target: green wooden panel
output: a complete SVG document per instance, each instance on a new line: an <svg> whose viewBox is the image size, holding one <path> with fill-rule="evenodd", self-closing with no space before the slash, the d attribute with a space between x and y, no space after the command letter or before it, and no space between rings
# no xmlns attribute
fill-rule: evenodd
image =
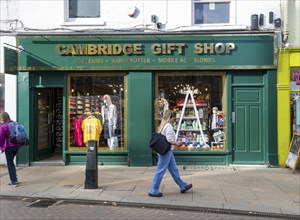
<svg viewBox="0 0 300 220"><path fill-rule="evenodd" d="M17 75L18 73L18 52L17 50L6 47L4 47L4 72L7 74L12 74Z"/></svg>
<svg viewBox="0 0 300 220"><path fill-rule="evenodd" d="M152 165L152 152L149 146L149 142L151 135L153 131L153 106L152 102L153 98L153 78L151 72L130 72L128 76L128 116L127 121L128 119L128 146L130 153L130 165L135 166L147 166Z"/></svg>
<svg viewBox="0 0 300 220"><path fill-rule="evenodd" d="M277 131L277 116L278 112L276 107L277 105L277 76L276 71L269 70L266 75L265 79L266 83L267 81L265 90L266 92L266 113L267 111L266 118L267 118L266 123L268 125L266 129L266 135L267 137L266 142L267 149L266 157L267 155L267 160L266 162L272 165L277 166L278 164L278 147L282 147L278 145L277 136L278 135Z"/></svg>
<svg viewBox="0 0 300 220"><path fill-rule="evenodd" d="M246 150L246 129L246 124L247 120L246 115L246 108L243 106L236 106L235 109L236 118L235 127L235 141L234 139L235 144L234 144L236 152L245 152Z"/></svg>
<svg viewBox="0 0 300 220"><path fill-rule="evenodd" d="M250 126L249 129L250 134L249 137L249 151L252 152L261 152L262 148L261 143L261 135L262 131L260 130L262 126L261 125L261 115L260 108L256 106L252 106L250 107L249 108L249 113L250 115L249 120L251 120Z"/></svg>
<svg viewBox="0 0 300 220"><path fill-rule="evenodd" d="M234 76L232 80L232 84L237 85L262 85L264 82L263 74L264 75L261 71L252 70L254 71L244 71L239 74Z"/></svg>
<svg viewBox="0 0 300 220"><path fill-rule="evenodd" d="M115 155L111 156L107 155L100 155L102 156L98 156L98 165L128 165L128 156L126 155ZM86 163L86 155L73 155L69 154L65 157L67 157L67 165L85 165Z"/></svg>
<svg viewBox="0 0 300 220"><path fill-rule="evenodd" d="M217 155L210 155L212 156L204 155L197 155L199 156L193 155L189 155L191 156L175 156L176 161L177 165L226 165L226 155L219 156Z"/></svg>
<svg viewBox="0 0 300 220"><path fill-rule="evenodd" d="M53 87L57 88L58 87L64 87L64 75L66 75L62 72L33 72L32 75L33 79L32 82L33 86L39 88L50 87L54 88Z"/></svg>
<svg viewBox="0 0 300 220"><path fill-rule="evenodd" d="M23 73L18 73L17 84L17 121L21 122L23 125L28 135L30 140L33 138L30 128L30 122L32 122L32 119L30 113L30 100L28 91L30 90L29 76L29 72L21 72ZM30 152L30 148L32 145L32 143L30 143L30 147L28 146L21 147L17 155L17 164L27 165L29 164Z"/></svg>
<svg viewBox="0 0 300 220"><path fill-rule="evenodd" d="M234 102L235 120L233 137L234 147L234 163L264 163L265 153L264 141L265 141L263 125L263 95L263 91L262 87L249 88L245 87L241 88L234 88L233 92L234 94Z"/></svg>

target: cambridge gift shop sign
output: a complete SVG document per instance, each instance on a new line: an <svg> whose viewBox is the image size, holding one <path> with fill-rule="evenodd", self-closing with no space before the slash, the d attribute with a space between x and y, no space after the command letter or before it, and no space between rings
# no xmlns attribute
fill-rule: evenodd
<svg viewBox="0 0 300 220"><path fill-rule="evenodd" d="M226 69L239 68L275 68L274 61L274 35L264 35L254 36L244 35L200 36L194 35L184 36L178 35L174 36L148 35L144 36L139 36L63 36L54 36L18 37L18 44L24 48L20 53L19 70L103 70L165 69L213 69L222 68Z"/></svg>

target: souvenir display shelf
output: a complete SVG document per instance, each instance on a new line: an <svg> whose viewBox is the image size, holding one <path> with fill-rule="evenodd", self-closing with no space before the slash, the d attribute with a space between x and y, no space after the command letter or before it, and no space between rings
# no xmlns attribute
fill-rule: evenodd
<svg viewBox="0 0 300 220"><path fill-rule="evenodd" d="M89 111L90 112L95 109L98 108L99 110L100 106L100 99L96 96L71 96L69 100L70 123L70 146L73 147L77 146L75 142L74 135L74 128L73 124L77 116L79 116L83 115L85 111Z"/></svg>
<svg viewBox="0 0 300 220"><path fill-rule="evenodd" d="M196 103L193 96L195 92L191 90L186 90L188 91L184 91L185 97L184 103L179 103L177 106L179 110L176 113L176 117L177 121L175 125L176 133L176 140L181 141L184 145L190 149L192 148L197 149L210 149L209 143L209 138L208 134L203 132L206 130L209 123L208 118L208 114L207 109L208 105L207 102L200 103Z"/></svg>

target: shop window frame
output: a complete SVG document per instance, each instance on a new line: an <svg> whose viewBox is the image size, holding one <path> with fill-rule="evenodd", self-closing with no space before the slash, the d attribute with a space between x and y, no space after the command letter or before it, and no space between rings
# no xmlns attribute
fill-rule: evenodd
<svg viewBox="0 0 300 220"><path fill-rule="evenodd" d="M155 75L154 91L155 99L159 96L159 77L164 76L174 77L177 76L204 76L206 77L221 76L222 84L222 89L221 87L222 94L221 98L222 106L222 112L224 112L224 123L225 125L223 130L224 132L224 140L223 142L225 146L224 149L220 150L212 150L194 149L190 150L186 149L176 149L175 148L174 153L203 153L214 154L216 153L221 154L225 154L229 151L228 138L227 140L228 132L228 123L227 102L227 85L226 76L227 78L226 72L193 72L195 71L187 72L179 72L172 71L168 72L156 72ZM155 119L155 112L154 110L153 117L154 124L155 130L158 125L157 121ZM175 131L176 133L176 129L174 129Z"/></svg>
<svg viewBox="0 0 300 220"><path fill-rule="evenodd" d="M107 152L114 152L118 153L123 152L128 152L128 146L127 141L128 137L127 122L127 104L128 96L127 91L128 75L127 73L117 72L112 73L104 72L102 73L69 73L67 76L67 102L66 109L67 107L66 115L67 113L66 120L66 151L85 152L87 148L86 146L77 146L75 147L71 146L70 139L71 134L70 133L71 129L70 118L70 97L72 96L71 87L71 77L100 77L119 76L123 76L123 90L124 94L123 107L124 110L123 115L123 122L124 120L123 129L123 147L120 148L122 149L107 150L109 149L101 150L101 146L98 146L98 152L104 153Z"/></svg>

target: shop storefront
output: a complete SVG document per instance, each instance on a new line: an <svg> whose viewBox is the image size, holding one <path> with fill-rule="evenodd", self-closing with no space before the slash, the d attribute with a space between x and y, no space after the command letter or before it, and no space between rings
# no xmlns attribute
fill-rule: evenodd
<svg viewBox="0 0 300 220"><path fill-rule="evenodd" d="M183 143L181 147L174 150L178 164L196 165L207 164L219 165L234 164L277 164L277 140L273 138L277 135L276 88L276 60L276 35L272 33L241 33L237 34L191 34L173 35L153 34L131 35L53 36L18 36L18 45L24 48L19 55L18 96L19 120L28 126L31 142L30 146L22 148L23 154L20 154L19 163L29 163L40 160L56 153L60 154L66 164L85 164L86 147L82 127L85 120L94 119L100 122L102 131L98 143L98 161L104 164L139 166L148 166L156 163L156 156L149 147L150 137L161 120L162 112L167 108L172 109L176 118L175 128L177 138Z"/></svg>
<svg viewBox="0 0 300 220"><path fill-rule="evenodd" d="M278 84L277 88L278 96L278 152L279 159L278 160L280 166L284 168L289 148L291 139L294 133L300 134L300 49L292 48L279 50L278 80Z"/></svg>

